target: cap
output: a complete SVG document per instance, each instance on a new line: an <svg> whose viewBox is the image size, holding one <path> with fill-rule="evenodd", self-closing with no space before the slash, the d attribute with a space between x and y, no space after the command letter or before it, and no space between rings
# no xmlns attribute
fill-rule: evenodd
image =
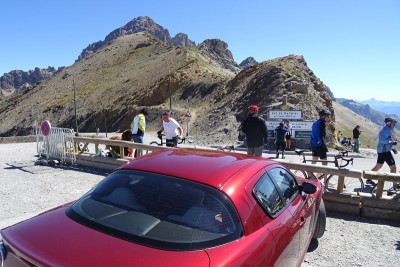
<svg viewBox="0 0 400 267"><path fill-rule="evenodd" d="M256 113L257 111L258 113L259 107L256 105L251 105L250 108L250 112Z"/></svg>

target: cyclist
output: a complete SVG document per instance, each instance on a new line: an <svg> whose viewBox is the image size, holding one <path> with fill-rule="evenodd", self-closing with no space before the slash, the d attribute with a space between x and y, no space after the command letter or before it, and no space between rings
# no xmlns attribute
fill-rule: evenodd
<svg viewBox="0 0 400 267"><path fill-rule="evenodd" d="M313 123L311 136L310 143L312 150L312 156L313 164L315 164L317 160L321 159L322 160L326 160L327 158L327 154L328 150L326 144L325 145L326 131L326 123L329 123L331 119L331 112L328 110L321 110L319 113L320 118L316 121ZM322 162L323 165L327 165L329 163L327 162Z"/></svg>
<svg viewBox="0 0 400 267"><path fill-rule="evenodd" d="M385 124L379 133L378 140L377 150L378 156L376 165L370 171L378 171L382 167L385 162L389 165L390 171L392 173L396 173L397 169L393 155L391 153L393 146L397 145L397 139L394 138L394 129L397 122L394 118L385 118ZM400 185L396 183L393 183L393 187L388 190L386 194L390 195L394 194L396 191L400 189ZM375 182L369 179L365 182L372 184Z"/></svg>
<svg viewBox="0 0 400 267"><path fill-rule="evenodd" d="M163 125L162 127L157 133L159 136L164 130L166 137L166 146L171 147L177 147L179 137L182 137L183 131L183 129L177 121L173 118L172 119L172 115L171 111L164 111L162 114Z"/></svg>

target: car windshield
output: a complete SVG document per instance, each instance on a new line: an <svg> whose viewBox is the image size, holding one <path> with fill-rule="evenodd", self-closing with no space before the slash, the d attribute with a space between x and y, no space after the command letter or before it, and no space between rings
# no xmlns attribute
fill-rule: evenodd
<svg viewBox="0 0 400 267"><path fill-rule="evenodd" d="M130 241L147 246L169 250L196 250L220 245L237 239L242 236L243 230L239 217L232 203L226 195L214 188L190 181L173 177L158 174L128 170L120 170L114 172L97 186L81 198L67 211L67 215L72 219L99 231Z"/></svg>

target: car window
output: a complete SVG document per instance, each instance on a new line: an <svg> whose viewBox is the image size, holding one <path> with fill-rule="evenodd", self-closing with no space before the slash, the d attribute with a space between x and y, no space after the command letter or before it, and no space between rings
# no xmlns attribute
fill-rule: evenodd
<svg viewBox="0 0 400 267"><path fill-rule="evenodd" d="M120 170L113 173L75 203L67 212L68 216L78 222L102 232L144 245L171 250L197 250L220 245L240 238L243 232L243 228L235 207L227 196L217 189L183 179L152 173L129 170Z"/></svg>
<svg viewBox="0 0 400 267"><path fill-rule="evenodd" d="M277 189L269 176L266 172L259 180L253 190L254 195L260 204L268 214L272 217L276 217L280 212L284 206L282 199Z"/></svg>
<svg viewBox="0 0 400 267"><path fill-rule="evenodd" d="M297 182L295 179L289 172L282 168L273 168L268 171L269 175L275 183L278 188L283 196L284 204L285 205L292 201L298 194L299 193L298 188Z"/></svg>

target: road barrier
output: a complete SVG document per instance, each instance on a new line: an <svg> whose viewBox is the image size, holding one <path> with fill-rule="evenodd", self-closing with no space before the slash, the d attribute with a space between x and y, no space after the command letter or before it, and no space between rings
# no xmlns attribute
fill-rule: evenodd
<svg viewBox="0 0 400 267"><path fill-rule="evenodd" d="M106 138L75 137L74 136L74 141L75 151L77 151L76 158L76 163L80 165L91 167L104 169L109 170L113 170L118 167L132 160L134 157L125 157L123 153L119 153L120 157L118 158L99 156L98 155L99 148L106 150L113 146L114 147L119 147L119 152L122 152L130 147L133 151L132 155L144 155L160 149L164 149L167 147L149 145L119 140L113 140ZM87 148L91 146L92 151L87 151Z"/></svg>
<svg viewBox="0 0 400 267"><path fill-rule="evenodd" d="M51 158L60 160L63 164L66 163L74 164L75 160L74 141L74 131L71 129L63 128L59 128L55 127L51 128L51 134L44 135L39 126L35 128L37 148L37 152L39 156L44 156L48 159Z"/></svg>
<svg viewBox="0 0 400 267"><path fill-rule="evenodd" d="M311 177L315 177L322 173L326 175L335 175L339 177L336 189L325 191L323 198L325 202L327 210L349 213L354 215L398 221L400 221L400 192L391 196L387 196L383 194L384 190L384 182L390 182L400 183L400 174L368 171L351 169L341 169L334 167L311 164L284 162L280 162L292 170L299 170L307 172ZM376 192L372 193L360 192L355 191L350 188L344 188L344 182L347 177L366 179L370 179L377 182Z"/></svg>

